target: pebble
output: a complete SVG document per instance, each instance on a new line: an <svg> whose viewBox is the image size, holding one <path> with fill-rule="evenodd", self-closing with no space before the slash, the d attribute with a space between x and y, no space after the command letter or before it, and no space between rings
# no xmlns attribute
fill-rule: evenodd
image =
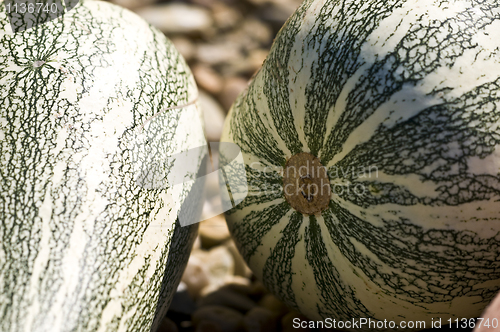
<svg viewBox="0 0 500 332"><path fill-rule="evenodd" d="M228 248L233 257L234 263L234 272L235 276L239 276L247 278L249 278L252 276L252 272L244 260L242 256L238 250L233 240L231 239L227 241L226 241L224 245Z"/></svg>
<svg viewBox="0 0 500 332"><path fill-rule="evenodd" d="M271 311L267 309L259 307L255 307L246 313L243 321L244 327L247 332L261 332L276 331L278 323L278 317Z"/></svg>
<svg viewBox="0 0 500 332"><path fill-rule="evenodd" d="M192 317L194 326L197 327L204 321L207 322L211 322L219 328L221 332L234 332L242 329L243 325L243 320L244 316L236 310L222 306L214 305L206 306L200 308L194 312Z"/></svg>
<svg viewBox="0 0 500 332"><path fill-rule="evenodd" d="M190 61L195 56L196 50L196 46L188 39L183 37L177 36L175 36L170 38L172 42L176 48L186 61Z"/></svg>
<svg viewBox="0 0 500 332"><path fill-rule="evenodd" d="M209 271L210 284L223 286L224 285L226 277L234 275L234 262L231 254L228 249L222 246L218 246L220 247L215 247L208 251L206 258L205 264Z"/></svg>
<svg viewBox="0 0 500 332"><path fill-rule="evenodd" d="M252 36L245 31L243 25L237 29L233 31L228 32L225 36L224 42L228 44L234 45L239 54L238 59L234 59L234 61L225 62L223 65L228 66L235 66L236 63L241 63L245 61L246 54L252 50L260 47L261 43ZM232 73L226 69L222 69L221 72L225 75L229 75Z"/></svg>
<svg viewBox="0 0 500 332"><path fill-rule="evenodd" d="M225 119L225 113L221 106L214 98L200 90L199 95L199 102L201 107L203 111L205 123L205 131L208 142L218 142L221 136Z"/></svg>
<svg viewBox="0 0 500 332"><path fill-rule="evenodd" d="M262 45L270 46L273 38L273 34L271 28L266 24L259 20L255 19L246 19L243 23L242 27L243 33Z"/></svg>
<svg viewBox="0 0 500 332"><path fill-rule="evenodd" d="M265 287L260 281L256 280L252 285L252 294L255 296L263 297L265 294L269 293L267 289Z"/></svg>
<svg viewBox="0 0 500 332"><path fill-rule="evenodd" d="M230 77L225 80L221 93L219 95L219 100L221 104L225 110L229 110L232 105L240 93L242 93L248 86L248 80L242 77L235 76L237 77Z"/></svg>
<svg viewBox="0 0 500 332"><path fill-rule="evenodd" d="M270 1L268 0L246 0L248 1L254 5L259 7L264 5L268 3Z"/></svg>
<svg viewBox="0 0 500 332"><path fill-rule="evenodd" d="M221 2L215 2L211 7L213 13L213 17L215 24L219 29L223 30L227 30L236 27L242 20L242 15L239 11L232 7L228 6Z"/></svg>
<svg viewBox="0 0 500 332"><path fill-rule="evenodd" d="M186 284L189 293L193 298L197 298L199 296L202 289L210 284L209 271L205 261L206 253L201 250L193 250L190 256L185 270L182 277L182 281Z"/></svg>
<svg viewBox="0 0 500 332"><path fill-rule="evenodd" d="M279 0L271 0L267 2L266 0L267 4L262 4L259 8L257 12L257 16L266 22L270 23L275 29L279 29L283 24L295 11L302 1L300 0L287 1ZM253 1L259 1L257 0L250 0Z"/></svg>
<svg viewBox="0 0 500 332"><path fill-rule="evenodd" d="M193 244L192 250L202 249L201 248L201 240L199 236L199 234L195 239L195 240Z"/></svg>
<svg viewBox="0 0 500 332"><path fill-rule="evenodd" d="M231 73L235 75L252 76L261 68L268 54L267 50L259 49L255 49L249 52L251 53L242 61L233 63L227 68Z"/></svg>
<svg viewBox="0 0 500 332"><path fill-rule="evenodd" d="M191 68L194 76L199 87L209 93L214 94L218 94L221 90L224 82L221 76L214 70L210 67L206 65L200 64L196 64Z"/></svg>
<svg viewBox="0 0 500 332"><path fill-rule="evenodd" d="M211 8L217 4L220 0L191 0L193 3L207 8Z"/></svg>
<svg viewBox="0 0 500 332"><path fill-rule="evenodd" d="M174 295L168 311L174 312L178 315L180 314L184 315L188 315L188 316L192 314L196 308L196 304L192 299L190 294L187 288L185 290L181 291L178 290Z"/></svg>
<svg viewBox="0 0 500 332"><path fill-rule="evenodd" d="M252 50L248 58L249 64L252 71L255 71L261 68L268 54L268 51L264 49L254 49L256 50Z"/></svg>
<svg viewBox="0 0 500 332"><path fill-rule="evenodd" d="M244 313L257 306L257 304L244 294L242 294L229 287L225 286L201 298L197 303L198 307L201 307L213 305L219 305L231 308L239 311Z"/></svg>
<svg viewBox="0 0 500 332"><path fill-rule="evenodd" d="M229 280L232 279L234 272L234 262L231 254L228 249L223 246L218 246L207 251L198 249L192 251L185 271L182 277L182 281L187 285L189 294L195 299L208 293L216 290L228 283Z"/></svg>
<svg viewBox="0 0 500 332"><path fill-rule="evenodd" d="M164 318L161 323L157 331L158 332L178 332L178 330L177 326L173 321L168 318Z"/></svg>
<svg viewBox="0 0 500 332"><path fill-rule="evenodd" d="M259 306L271 311L275 313L278 317L282 317L288 313L289 311L285 304L272 294L267 294L262 297L262 298L258 303Z"/></svg>
<svg viewBox="0 0 500 332"><path fill-rule="evenodd" d="M180 281L179 285L177 287L176 292L182 292L187 291L187 286L184 282Z"/></svg>
<svg viewBox="0 0 500 332"><path fill-rule="evenodd" d="M210 248L220 244L230 238L230 234L226 222L224 215L218 215L214 217L206 220L203 220L200 224L199 229L199 233L201 241L202 247L206 248Z"/></svg>
<svg viewBox="0 0 500 332"><path fill-rule="evenodd" d="M195 332L222 332L222 331L216 323L210 321L204 320L197 324L197 326Z"/></svg>
<svg viewBox="0 0 500 332"><path fill-rule="evenodd" d="M196 55L197 60L205 64L214 65L225 63L231 63L237 61L241 61L242 57L240 52L238 43L230 42L216 42L218 43L204 44L199 44L197 48Z"/></svg>
<svg viewBox="0 0 500 332"><path fill-rule="evenodd" d="M250 295L248 294L253 295L254 293L254 289L252 284L249 278L233 275L226 279L226 282L225 287L228 287L234 290L243 294Z"/></svg>
<svg viewBox="0 0 500 332"><path fill-rule="evenodd" d="M199 6L182 3L170 3L166 4L156 5L141 9L140 8L136 13L148 22L166 34L188 34L192 35L206 33L206 30L212 29L213 21L209 11Z"/></svg>
<svg viewBox="0 0 500 332"><path fill-rule="evenodd" d="M237 276L226 276L222 285L218 284L213 284L209 285L203 289L200 293L200 297L203 297L207 295L220 289L221 287L230 285L232 286L236 284L236 285L240 285L250 287L250 280L242 280L246 278L244 278Z"/></svg>
<svg viewBox="0 0 500 332"><path fill-rule="evenodd" d="M111 2L120 6L131 10L135 10L141 7L149 6L150 5L156 2L154 1L156 0L114 0Z"/></svg>

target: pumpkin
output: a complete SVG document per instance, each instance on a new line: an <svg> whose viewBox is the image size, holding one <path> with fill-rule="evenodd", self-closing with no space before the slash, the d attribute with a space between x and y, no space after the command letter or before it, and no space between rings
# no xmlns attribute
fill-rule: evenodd
<svg viewBox="0 0 500 332"><path fill-rule="evenodd" d="M0 331L39 331L155 331L167 309L187 261L198 225L181 227L177 216L182 213L188 218L198 219L200 211L187 201L200 195L191 182L168 185L164 180L174 163L171 156L205 144L200 110L196 103L197 89L189 68L169 40L133 13L106 2L83 1L60 17L26 30L13 33L6 13L5 2L0 3L0 220ZM198 154L185 158L198 167L203 160L202 148Z"/></svg>
<svg viewBox="0 0 500 332"><path fill-rule="evenodd" d="M306 0L289 19L279 33L263 66L232 107L225 123L222 141L236 144L242 149L249 194L240 204L227 212L228 225L236 244L252 270L268 289L288 305L314 320L368 318L374 322L388 320L392 329L404 321L423 321L428 328L434 319L441 318L444 326L448 319L477 317L500 287L500 60L500 5L496 2L419 0L398 1L358 0ZM237 182L241 172L237 173L226 183ZM372 329L376 326L362 325L362 329Z"/></svg>

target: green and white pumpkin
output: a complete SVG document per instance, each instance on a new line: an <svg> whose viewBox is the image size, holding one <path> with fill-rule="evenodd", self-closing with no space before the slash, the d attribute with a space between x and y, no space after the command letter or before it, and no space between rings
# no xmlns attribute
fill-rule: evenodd
<svg viewBox="0 0 500 332"><path fill-rule="evenodd" d="M160 159L205 144L200 110L196 104L197 88L186 63L165 36L131 12L105 2L83 1L63 16L24 32L12 33L4 2L0 3L0 272L0 332L154 331L167 309L187 261L197 226L180 227L177 217L184 209L195 218L198 211L190 211L186 200L199 193L193 191L191 182L172 186L147 185L143 171L173 166L173 161ZM203 157L201 153L192 157L193 164L200 166ZM151 167L153 163L162 161L163 165Z"/></svg>
<svg viewBox="0 0 500 332"><path fill-rule="evenodd" d="M265 62L245 92L237 99L226 120L222 141L234 143L240 147L244 158L248 193L242 203L227 212L228 225L240 251L257 277L285 303L315 320L329 318L348 320L359 317L396 321L425 320L428 328L432 319L477 317L500 287L500 3L494 1L432 0L385 1L379 0L306 0L280 31ZM304 167L304 173L295 176L292 167ZM326 181L326 188L312 185ZM292 185L289 193L282 187Z"/></svg>

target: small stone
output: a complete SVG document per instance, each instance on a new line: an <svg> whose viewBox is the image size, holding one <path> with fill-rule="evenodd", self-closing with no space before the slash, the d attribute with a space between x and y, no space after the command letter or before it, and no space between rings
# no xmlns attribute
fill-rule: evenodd
<svg viewBox="0 0 500 332"><path fill-rule="evenodd" d="M200 297L204 297L211 293L212 293L222 288L222 287L231 286L243 287L247 287L251 288L250 281L249 279L237 276L231 275L227 275L224 279L222 284L211 284L204 288L200 293Z"/></svg>
<svg viewBox="0 0 500 332"><path fill-rule="evenodd" d="M224 286L242 294L249 295L254 295L253 291L254 289L249 278L234 275L232 276L231 276L226 279L226 283Z"/></svg>
<svg viewBox="0 0 500 332"><path fill-rule="evenodd" d="M252 292L253 296L263 297L265 295L269 293L269 292L265 287L260 281L257 280L253 282L252 287Z"/></svg>
<svg viewBox="0 0 500 332"><path fill-rule="evenodd" d="M178 290L174 295L171 303L169 309L170 312L178 314L186 315L188 316L192 314L196 308L196 305L192 299L186 286L186 289L180 291Z"/></svg>
<svg viewBox="0 0 500 332"><path fill-rule="evenodd" d="M248 311L244 318L243 324L246 331L249 332L259 332L276 331L278 323L278 318L275 313L267 309L259 307L255 307Z"/></svg>
<svg viewBox="0 0 500 332"><path fill-rule="evenodd" d="M207 138L208 142L215 142L219 141L221 136L224 124L225 118L225 112L217 101L213 98L207 94L200 91L199 95L199 99L200 105L203 111L205 123L205 131Z"/></svg>
<svg viewBox="0 0 500 332"><path fill-rule="evenodd" d="M180 281L179 285L177 287L176 292L180 292L187 291L187 285L182 281Z"/></svg>
<svg viewBox="0 0 500 332"><path fill-rule="evenodd" d="M188 39L183 37L177 36L171 38L171 40L175 47L178 51L183 57L186 61L190 61L195 56L196 50L196 46Z"/></svg>
<svg viewBox="0 0 500 332"><path fill-rule="evenodd" d="M268 50L260 49L254 49L250 54L248 60L250 64L253 71L255 71L261 68L268 54Z"/></svg>
<svg viewBox="0 0 500 332"><path fill-rule="evenodd" d="M222 332L222 331L216 323L209 321L204 320L197 324L197 326L195 332Z"/></svg>
<svg viewBox="0 0 500 332"><path fill-rule="evenodd" d="M196 250L201 249L201 240L199 236L199 234L195 239L194 243L193 244L192 250Z"/></svg>
<svg viewBox="0 0 500 332"><path fill-rule="evenodd" d="M214 21L216 26L220 29L225 30L233 28L237 25L242 21L242 17L241 13L234 8L226 5L220 2L215 2L212 7Z"/></svg>
<svg viewBox="0 0 500 332"><path fill-rule="evenodd" d="M257 14L260 19L273 25L273 27L279 29L283 24L295 11L302 1L300 0L287 1L279 0L273 0L269 1L264 1L268 4L261 5L259 9ZM250 0L253 1L260 1L258 0Z"/></svg>
<svg viewBox="0 0 500 332"><path fill-rule="evenodd" d="M180 326L182 330L192 330L193 326L193 324L191 320L191 317L189 317L189 320L182 320L178 325Z"/></svg>
<svg viewBox="0 0 500 332"><path fill-rule="evenodd" d="M229 307L233 309L237 310L241 312L246 312L253 308L257 306L257 304L245 295L224 286L218 290L207 295L201 298L198 302L198 307L213 305L219 305Z"/></svg>
<svg viewBox="0 0 500 332"><path fill-rule="evenodd" d="M246 278L236 276L232 276L229 278L227 278L226 283L221 289L224 289L234 293L236 293L249 297L253 294L253 290L252 285L248 279Z"/></svg>
<svg viewBox="0 0 500 332"><path fill-rule="evenodd" d="M173 321L168 318L164 318L161 323L158 329L157 328L157 332L178 332L178 329L176 325Z"/></svg>
<svg viewBox="0 0 500 332"><path fill-rule="evenodd" d="M207 249L215 246L220 244L229 239L230 235L226 222L224 215L218 215L214 217L206 220L204 220L200 223L199 230L199 234L202 242L202 246Z"/></svg>
<svg viewBox="0 0 500 332"><path fill-rule="evenodd" d="M193 313L192 320L193 318L193 323L196 327L201 324L202 321L206 321L211 322L219 328L223 332L233 332L241 329L243 325L243 314L233 309L222 306L214 305L202 307Z"/></svg>
<svg viewBox="0 0 500 332"><path fill-rule="evenodd" d="M267 294L262 297L262 298L258 303L259 306L264 308L273 312L279 317L281 317L288 313L289 309L287 308L285 304L272 294Z"/></svg>
<svg viewBox="0 0 500 332"><path fill-rule="evenodd" d="M182 277L182 282L184 282L187 286L189 294L194 298L198 297L202 289L206 287L210 282L209 271L206 265L206 258L207 254L201 250L193 250L189 258L188 263Z"/></svg>
<svg viewBox="0 0 500 332"><path fill-rule="evenodd" d="M220 43L206 44L202 44L198 45L196 55L197 59L201 62L210 65L216 65L225 63L229 63L237 61L241 61L242 56L240 52L239 46L237 43L229 42L223 42L225 43L218 42Z"/></svg>
<svg viewBox="0 0 500 332"><path fill-rule="evenodd" d="M273 35L271 28L266 24L259 20L255 19L248 19L243 22L242 29L246 35L251 37L255 41L262 45L270 45L272 41Z"/></svg>
<svg viewBox="0 0 500 332"><path fill-rule="evenodd" d="M222 286L219 284L209 284L209 285L202 289L200 293L200 298L204 298L205 297L209 294L215 292L221 288Z"/></svg>
<svg viewBox="0 0 500 332"><path fill-rule="evenodd" d="M192 3L208 8L211 8L216 5L216 3L220 0L191 0Z"/></svg>
<svg viewBox="0 0 500 332"><path fill-rule="evenodd" d="M243 52L247 53L251 50L259 47L260 43L253 38L247 31L245 31L243 26L239 26L237 29L231 30L227 32L224 36L225 43L229 43L236 46L239 51L241 55L237 62L241 62L242 61L241 57L245 54Z"/></svg>
<svg viewBox="0 0 500 332"><path fill-rule="evenodd" d="M248 86L248 80L241 77L231 77L227 79L224 84L221 92L219 95L219 99L224 109L229 110L232 105L240 93L242 93Z"/></svg>
<svg viewBox="0 0 500 332"><path fill-rule="evenodd" d="M223 84L223 80L217 72L210 67L202 64L197 64L192 67L192 71L198 85L202 89L212 94L216 94L220 92L222 88Z"/></svg>
<svg viewBox="0 0 500 332"><path fill-rule="evenodd" d="M229 64L227 68L231 73L235 75L252 76L261 68L268 54L268 51L263 49L253 49L247 57L242 61L236 62Z"/></svg>
<svg viewBox="0 0 500 332"><path fill-rule="evenodd" d="M218 285L222 286L225 282L226 277L234 274L234 262L231 254L228 249L222 246L218 246L220 247L215 247L208 251L205 263L209 271L210 284Z"/></svg>
<svg viewBox="0 0 500 332"><path fill-rule="evenodd" d="M270 1L268 0L246 0L256 6L261 6L268 3Z"/></svg>
<svg viewBox="0 0 500 332"><path fill-rule="evenodd" d="M191 254L187 267L182 279L188 286L189 291L195 299L199 297L214 291L225 285L230 278L233 277L234 271L234 261L228 249L222 246L217 246L208 251L200 250L194 250Z"/></svg>
<svg viewBox="0 0 500 332"><path fill-rule="evenodd" d="M132 10L136 10L139 8L143 7L148 6L156 2L155 0L112 0L111 2L125 8Z"/></svg>
<svg viewBox="0 0 500 332"><path fill-rule="evenodd" d="M200 34L211 28L213 24L209 11L199 6L182 3L167 3L169 4L164 4L152 6L138 10L137 13L139 15L149 23L157 28L166 34Z"/></svg>
<svg viewBox="0 0 500 332"><path fill-rule="evenodd" d="M234 272L235 276L241 276L246 278L250 278L252 276L252 272L244 260L242 256L238 250L233 240L229 238L229 240L225 242L225 245L229 250L233 257L235 266Z"/></svg>
<svg viewBox="0 0 500 332"><path fill-rule="evenodd" d="M307 317L306 317L301 314L294 311L291 311L283 317L281 321L282 329L283 332L304 331L310 331L309 327L304 328L300 326L296 327L298 322L298 324L300 324L304 321L308 321Z"/></svg>

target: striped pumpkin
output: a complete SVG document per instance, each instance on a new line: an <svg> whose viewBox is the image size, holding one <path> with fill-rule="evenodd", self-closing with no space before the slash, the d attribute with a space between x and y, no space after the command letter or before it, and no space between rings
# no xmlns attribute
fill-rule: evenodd
<svg viewBox="0 0 500 332"><path fill-rule="evenodd" d="M257 277L286 304L313 319L333 318L346 320L358 317L398 321L423 320L428 324L434 318L477 317L500 286L500 4L492 1L442 0L383 1L379 0L306 0L280 31L262 68L233 106L226 121L222 141L236 143L242 150L249 187L246 199L227 213L228 225L240 251Z"/></svg>
<svg viewBox="0 0 500 332"><path fill-rule="evenodd" d="M200 111L196 105L171 109L192 102L197 94L195 82L185 62L166 38L133 13L105 2L83 1L63 16L24 32L12 33L6 13L5 2L0 3L0 283L0 332L155 331L166 311L188 259L190 247L197 230L196 225L182 228L176 218L180 210L187 209L186 200L194 195L189 184L170 187L148 186L143 172L151 168L154 159L205 144ZM192 163L200 164L202 155L195 155Z"/></svg>

